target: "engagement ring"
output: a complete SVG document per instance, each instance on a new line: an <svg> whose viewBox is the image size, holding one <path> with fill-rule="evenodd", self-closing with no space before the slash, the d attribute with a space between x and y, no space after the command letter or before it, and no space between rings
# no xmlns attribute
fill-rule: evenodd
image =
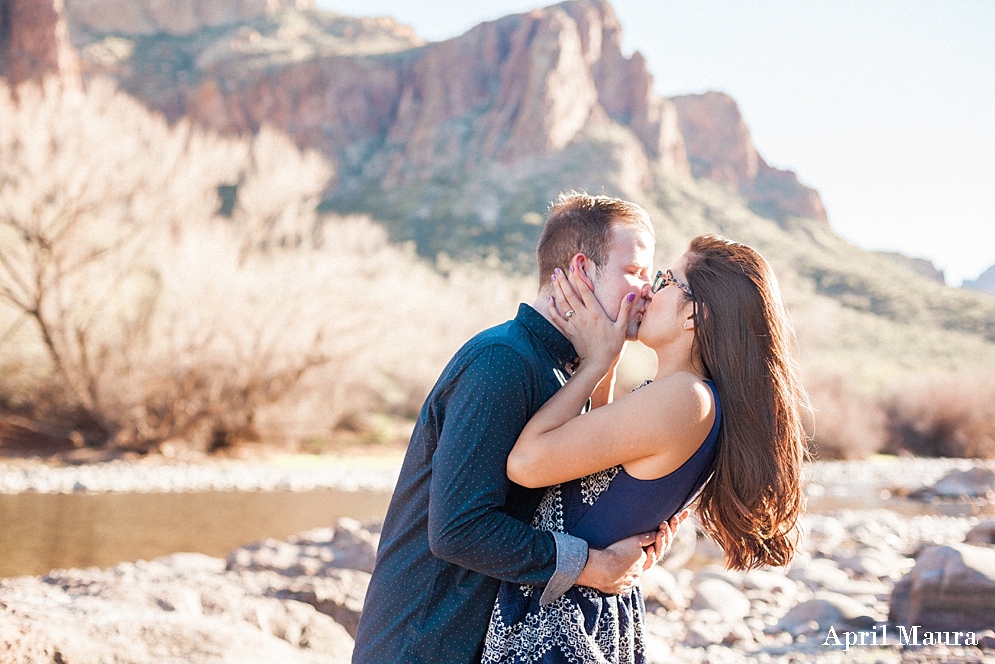
<svg viewBox="0 0 995 664"><path fill-rule="evenodd" d="M569 318L573 316L575 312L574 310L569 310L564 314L566 318Z"/></svg>

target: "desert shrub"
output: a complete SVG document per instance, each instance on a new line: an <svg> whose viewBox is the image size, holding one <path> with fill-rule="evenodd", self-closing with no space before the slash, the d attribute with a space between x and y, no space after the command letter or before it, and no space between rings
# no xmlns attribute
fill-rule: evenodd
<svg viewBox="0 0 995 664"><path fill-rule="evenodd" d="M814 410L805 426L811 438L810 449L816 459L860 459L865 458L881 450L885 443L885 416L879 399L857 392L851 381L839 374L823 374L808 377L805 383Z"/></svg>
<svg viewBox="0 0 995 664"><path fill-rule="evenodd" d="M339 426L351 433L375 427L373 421L378 413L413 418L450 356L476 332L514 316L518 301L534 296L534 284L471 265L452 265L444 277L415 255L414 249L389 243L386 230L367 219L329 217L323 225L323 246L307 255L297 254L303 269L295 274L306 291L309 310L300 317L312 325L331 319L337 330L323 339L324 349L331 361L306 375L285 398L260 413L259 426L266 438L294 442L330 435Z"/></svg>
<svg viewBox="0 0 995 664"><path fill-rule="evenodd" d="M935 457L964 457L995 458L995 383L991 379L962 373L907 375L871 392L862 391L846 376L823 373L808 377L806 382L815 412L807 427L812 438L812 452L819 459L860 459L878 452Z"/></svg>
<svg viewBox="0 0 995 664"><path fill-rule="evenodd" d="M0 90L0 292L10 324L3 335L12 341L9 355L42 356L44 368L33 362L20 377L21 402L33 402L35 417L60 420L88 440L136 448L188 434L211 423L219 431L250 419L253 408L280 395L306 370L325 361L315 341L305 354L274 353L282 343L274 338L283 318L251 300L257 294L240 291L238 281L217 282L219 298L189 282L192 271L184 272L192 247L239 247L238 260L247 266L249 249L259 252L251 265L267 260L260 251L278 234L300 237L314 225L314 204L330 174L327 164L297 151L288 140L264 131L254 140L228 140L181 123L172 126L101 81L84 90L66 89L51 81L42 86L24 85L15 92ZM271 177L276 159L291 178L262 202L237 205L227 228L217 228L218 186L236 181L250 193L264 188L257 181ZM271 212L285 205L294 212L294 228ZM225 263L194 266L221 276ZM229 309L243 313L220 322L216 312ZM265 320L248 311L272 315Z"/></svg>
<svg viewBox="0 0 995 664"><path fill-rule="evenodd" d="M52 84L0 91L0 326L0 403L44 433L86 443L146 450L176 439L218 446L266 433L293 438L323 435L343 421L360 419L374 409L411 414L452 351L471 334L513 313L521 283L458 266L445 278L403 248L389 244L383 231L369 220L330 218L317 223L315 206L332 170L318 155L298 150L287 138L267 128L251 139L223 138L180 123L171 126L107 84L97 83L84 90L64 90Z"/></svg>
<svg viewBox="0 0 995 664"><path fill-rule="evenodd" d="M950 375L927 377L901 383L895 387L885 406L887 431L887 450L893 452L905 452L920 456L995 458L995 383L989 378Z"/></svg>

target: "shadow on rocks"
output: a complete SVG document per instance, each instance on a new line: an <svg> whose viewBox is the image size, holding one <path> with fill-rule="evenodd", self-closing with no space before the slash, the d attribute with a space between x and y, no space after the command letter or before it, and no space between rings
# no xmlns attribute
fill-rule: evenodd
<svg viewBox="0 0 995 664"><path fill-rule="evenodd" d="M342 518L331 528L314 529L285 540L268 539L236 548L228 557L226 570L260 575L267 587L262 590L267 596L304 602L332 618L346 629L351 636L355 636L374 564L379 535L379 524L363 524L351 518Z"/></svg>

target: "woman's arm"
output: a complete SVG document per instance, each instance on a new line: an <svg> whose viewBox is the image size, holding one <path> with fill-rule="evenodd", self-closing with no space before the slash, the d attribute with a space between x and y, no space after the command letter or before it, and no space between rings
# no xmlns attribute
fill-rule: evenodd
<svg viewBox="0 0 995 664"><path fill-rule="evenodd" d="M621 358L622 353L621 350L611 367L605 376L591 394L591 409L598 408L614 401L614 392L616 381L618 364Z"/></svg>
<svg viewBox="0 0 995 664"><path fill-rule="evenodd" d="M579 415L579 402L585 386L593 385L595 371L584 372L583 364L571 379L533 416L520 435L508 458L507 465L508 476L513 482L528 487L543 487L582 477L617 465L657 456L652 466L657 471L649 478L662 476L674 470L690 457L706 437L714 417L710 389L691 373L681 372L664 377L611 403L583 415Z"/></svg>
<svg viewBox="0 0 995 664"><path fill-rule="evenodd" d="M582 360L571 378L532 418L521 433L508 459L507 467L509 479L524 486L540 487L574 479L620 464L657 455L666 457L653 466L666 469L671 458L674 469L691 455L707 434L713 416L710 390L693 374L682 372L665 377L612 403L580 416L583 405L613 365L624 340L626 324L632 303L625 297L616 321L611 321L584 281L570 274L569 281L561 274L556 287L557 299L549 305L552 321L571 339ZM561 309L575 311L569 319L560 313Z"/></svg>

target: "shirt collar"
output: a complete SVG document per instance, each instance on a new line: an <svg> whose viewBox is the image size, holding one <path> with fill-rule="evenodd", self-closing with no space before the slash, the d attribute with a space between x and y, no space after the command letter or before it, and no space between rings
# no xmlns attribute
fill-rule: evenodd
<svg viewBox="0 0 995 664"><path fill-rule="evenodd" d="M555 363L560 369L576 360L576 352L570 341L550 322L532 307L525 303L521 303L518 310L515 320L525 326L540 341Z"/></svg>

